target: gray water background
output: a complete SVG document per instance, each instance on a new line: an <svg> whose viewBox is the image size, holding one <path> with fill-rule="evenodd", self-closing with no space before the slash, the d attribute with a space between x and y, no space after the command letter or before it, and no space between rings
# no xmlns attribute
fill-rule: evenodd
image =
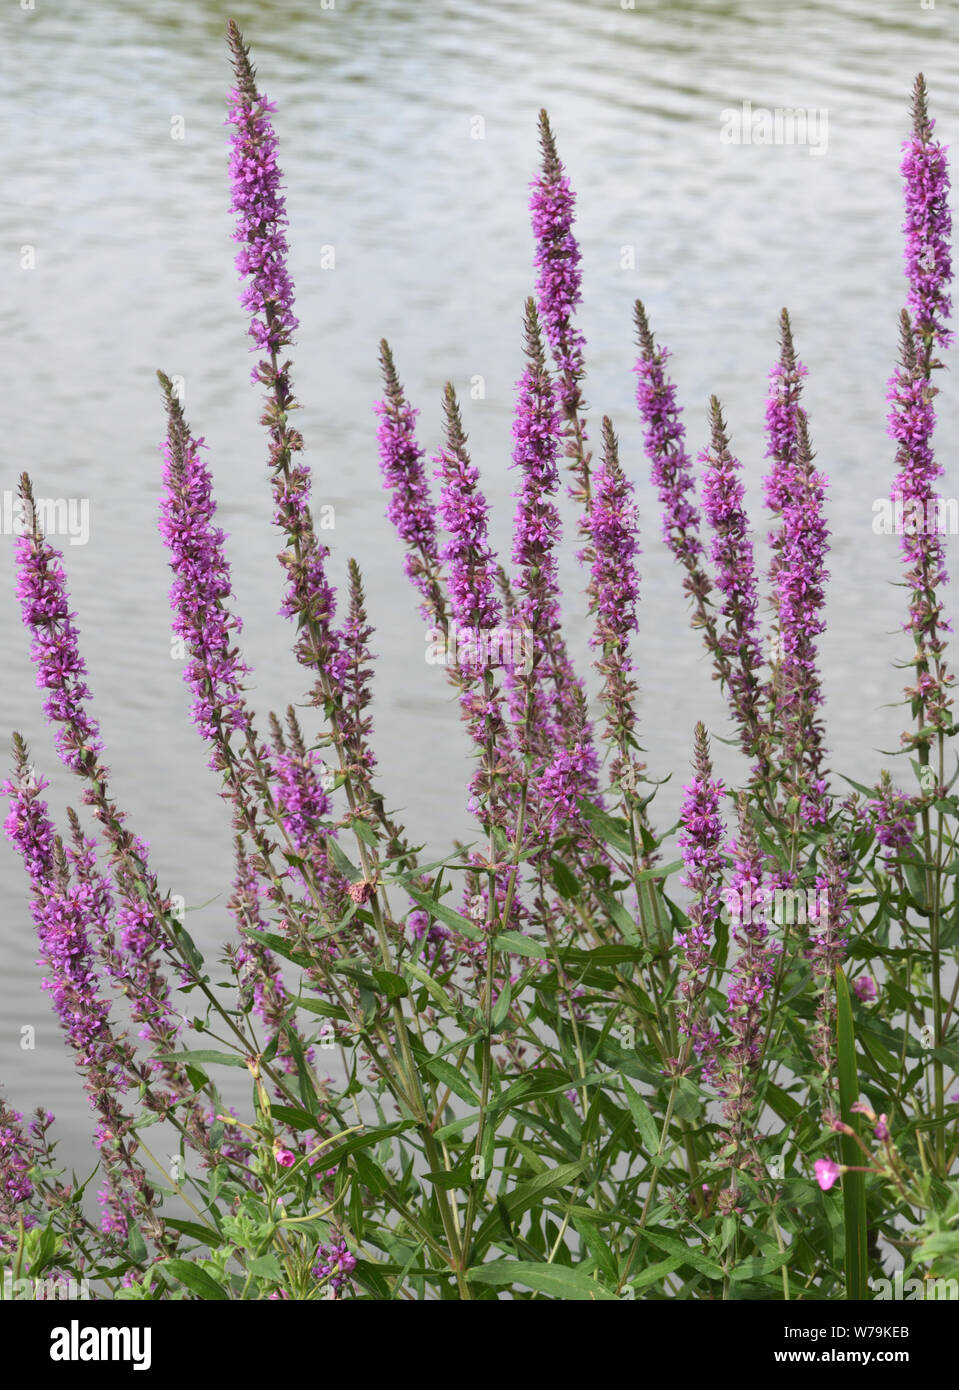
<svg viewBox="0 0 959 1390"><path fill-rule="evenodd" d="M70 586L116 793L165 887L204 907L187 921L205 951L229 938L230 820L189 715L181 663L170 657L167 554L156 531L163 418L155 368L184 377L186 415L208 444L259 713L301 699L306 689L282 619L259 401L232 262L224 98L230 79L223 33L232 13L252 43L263 89L276 102L300 320L294 374L317 506L334 506L333 579L342 590L348 555L361 560L376 637L375 739L382 784L415 839L440 853L472 831L464 804L470 752L441 670L424 662L424 630L385 511L375 446L378 339L387 335L431 453L440 439L442 385L453 379L492 509L491 536L506 558L513 515L510 424L515 382L522 369L521 308L534 283L526 187L537 166L536 113L546 105L577 194L593 437L607 412L620 432L622 460L639 493L643 531L641 630L636 642L643 733L652 775L674 774L655 805L661 827L675 820L697 718L723 736L730 726L696 635L689 630L679 574L661 539L634 403L632 300L642 295L658 337L669 345L692 446L703 446L708 395L719 394L744 471L762 553L763 403L781 305L788 305L808 375L806 397L820 467L831 477L829 629L821 644L832 766L869 782L899 738L901 677L890 663L906 656L896 539L872 534L873 500L886 494L894 469L884 404L902 302L900 154L913 75L924 70L943 139L959 131L959 55L952 7L903 3L644 3L625 11L616 0L454 3L336 0L334 10L306 4L37 0L32 10L7 4L0 15L5 192L0 202L4 411L2 490L28 467L39 496L90 499L90 543L64 546ZM88 1165L93 1121L40 984L23 871L6 839L0 847L0 1082L18 1109L52 1108L65 1159ZM3 534L0 570L0 730L21 729L31 744L55 814L78 800L79 784L56 764L13 594L12 536ZM721 144L721 112L746 100L756 107L826 108L829 148ZM573 542L565 543L562 569L570 643L588 669L588 627ZM943 372L939 433L946 496L956 495L956 398ZM715 738L716 765L735 783L743 762ZM19 1046L24 1025L37 1029L35 1050ZM21 269L23 247L34 247L35 269ZM470 398L473 378L485 379L485 399ZM635 269L622 269L623 247L634 247Z"/></svg>

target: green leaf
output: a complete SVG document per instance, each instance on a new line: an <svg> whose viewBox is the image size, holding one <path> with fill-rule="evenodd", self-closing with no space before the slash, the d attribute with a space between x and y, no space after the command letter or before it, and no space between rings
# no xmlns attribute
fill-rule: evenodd
<svg viewBox="0 0 959 1390"><path fill-rule="evenodd" d="M511 988L509 982L506 982L498 997L491 1016L491 1031L496 1032L504 1022L512 1000Z"/></svg>
<svg viewBox="0 0 959 1390"><path fill-rule="evenodd" d="M572 900L579 896L581 889L581 884L573 872L559 858L552 858L550 861L553 872L553 881L560 896L566 900Z"/></svg>
<svg viewBox="0 0 959 1390"><path fill-rule="evenodd" d="M226 1065L246 1069L246 1064L243 1058L233 1053L204 1049L199 1050L176 1052L158 1055L158 1060L169 1061L181 1061L189 1065L205 1064L216 1065Z"/></svg>
<svg viewBox="0 0 959 1390"><path fill-rule="evenodd" d="M273 1102L271 1106L271 1112L273 1119L291 1128L305 1132L316 1131L320 1128L317 1118L302 1108Z"/></svg>
<svg viewBox="0 0 959 1390"><path fill-rule="evenodd" d="M164 1224L201 1243L211 1248L223 1244L224 1236L217 1230L193 1221L164 1217Z"/></svg>
<svg viewBox="0 0 959 1390"><path fill-rule="evenodd" d="M325 841L333 859L336 869L353 883L360 882L364 877L363 873L351 862L334 837L328 836Z"/></svg>
<svg viewBox="0 0 959 1390"><path fill-rule="evenodd" d="M627 1287L631 1286L637 1292L673 1272L684 1263L682 1256L675 1255L647 1267L629 1281Z"/></svg>
<svg viewBox="0 0 959 1390"><path fill-rule="evenodd" d="M257 1278L275 1282L281 1281L283 1277L283 1272L277 1256L271 1253L252 1258L247 1261L247 1269Z"/></svg>
<svg viewBox="0 0 959 1390"><path fill-rule="evenodd" d="M623 1081L624 1091L630 1112L648 1154L652 1156L658 1152L660 1139L659 1132L652 1115L641 1096L634 1089L624 1077Z"/></svg>
<svg viewBox="0 0 959 1390"><path fill-rule="evenodd" d="M842 1189L845 1235L847 1300L860 1301L867 1299L867 1238L865 1174L861 1172L846 1172L842 1177ZM857 1118L850 1107L859 1100L859 1091L855 1051L855 1039L849 990L842 967L836 966L838 1072L841 1116L845 1123L854 1125ZM844 1165L861 1166L861 1154L853 1136L841 1135L840 1146Z"/></svg>
<svg viewBox="0 0 959 1390"><path fill-rule="evenodd" d="M132 1260L140 1265L146 1261L148 1252L144 1239L138 1227L131 1221L128 1236L128 1249Z"/></svg>
<svg viewBox="0 0 959 1390"><path fill-rule="evenodd" d="M474 1105L480 1105L479 1097L461 1073L449 1063L439 1059L432 1059L426 1062L426 1070L451 1091L462 1099Z"/></svg>
<svg viewBox="0 0 959 1390"><path fill-rule="evenodd" d="M518 932L508 931L496 936L493 940L494 947L499 950L538 960L550 960L548 945L544 942L539 942L525 936Z"/></svg>
<svg viewBox="0 0 959 1390"><path fill-rule="evenodd" d="M471 922L453 909L409 884L406 890L417 903L439 921L471 940L480 941L484 939L484 934Z"/></svg>
<svg viewBox="0 0 959 1390"><path fill-rule="evenodd" d="M632 845L626 821L621 818L612 818L603 810L584 799L577 798L577 805L586 820L588 820L597 837L614 847L627 857L632 856Z"/></svg>
<svg viewBox="0 0 959 1390"><path fill-rule="evenodd" d="M204 1301L229 1301L229 1296L226 1290L198 1265L182 1259L169 1259L161 1263L159 1268L170 1273L176 1280L184 1285Z"/></svg>
<svg viewBox="0 0 959 1390"><path fill-rule="evenodd" d="M536 1292L553 1294L557 1299L575 1301L617 1301L615 1295L581 1269L550 1264L504 1260L498 1260L468 1269L466 1277L470 1283L504 1286L518 1283Z"/></svg>
<svg viewBox="0 0 959 1390"><path fill-rule="evenodd" d="M391 999L405 998L409 992L409 987L406 981L401 976L389 971L380 969L372 969L372 976L380 990Z"/></svg>
<svg viewBox="0 0 959 1390"><path fill-rule="evenodd" d="M429 973L425 968L416 962L406 961L403 966L404 970L416 980L422 983L445 1014L452 1015L456 1012L454 1004L442 987Z"/></svg>
<svg viewBox="0 0 959 1390"><path fill-rule="evenodd" d="M738 1262L730 1272L730 1280L737 1281L761 1278L779 1270L788 1262L791 1256L791 1251L787 1250L763 1257L750 1257Z"/></svg>

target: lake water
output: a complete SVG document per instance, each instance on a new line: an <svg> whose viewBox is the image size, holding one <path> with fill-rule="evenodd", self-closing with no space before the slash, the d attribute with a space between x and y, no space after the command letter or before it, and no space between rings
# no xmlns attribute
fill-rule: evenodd
<svg viewBox="0 0 959 1390"><path fill-rule="evenodd" d="M709 394L721 397L762 537L763 405L781 305L789 306L808 377L806 394L819 466L831 477L829 631L821 643L833 768L874 780L882 749L898 746L902 677L890 663L906 656L896 539L872 534L873 506L894 473L884 405L902 303L900 153L913 75L923 69L945 140L959 133L959 54L952 8L904 0L832 0L825 4L541 0L540 4L339 0L328 10L315 4L38 0L0 15L6 194L0 203L5 409L2 490L28 467L39 496L89 500L89 543L66 546L67 570L117 798L150 848L160 883L202 908L188 923L206 950L233 932L225 907L231 880L229 817L187 714L189 697L170 649L166 554L156 530L163 414L154 370L181 375L190 425L208 441L259 712L301 699L306 687L283 623L259 407L233 270L225 120L227 16L240 21L277 114L300 321L294 373L317 505L334 508L333 574L342 587L349 555L360 559L377 636L376 741L382 784L414 838L441 852L471 829L464 807L469 748L440 669L426 665L423 627L384 508L375 444L378 339L388 336L430 452L438 445L443 382L454 381L492 508L492 538L507 556L513 508L510 426L514 384L522 369L521 310L534 282L526 187L537 166L536 111L546 106L579 199L591 418L611 414L642 506L641 717L651 773L674 776L657 803L660 826L674 821L697 718L721 736L731 732L698 639L688 628L679 574L662 542L634 404L632 300L644 298L657 336L670 345L692 445L702 447ZM5 839L0 845L0 1078L15 1106L53 1108L66 1158L87 1164L93 1123L41 987L21 865ZM0 575L0 728L26 734L58 815L80 789L55 763L13 594L12 538L6 534ZM828 114L821 146L722 143L723 111L798 107ZM583 587L569 543L562 562L571 646L588 662ZM953 495L957 396L938 398L946 495ZM742 763L716 738L717 765L735 780ZM35 1050L20 1049L23 1026L38 1030Z"/></svg>

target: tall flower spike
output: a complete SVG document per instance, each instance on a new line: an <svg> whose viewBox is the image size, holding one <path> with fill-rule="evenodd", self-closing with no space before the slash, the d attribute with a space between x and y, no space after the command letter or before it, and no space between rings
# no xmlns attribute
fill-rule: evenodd
<svg viewBox="0 0 959 1390"><path fill-rule="evenodd" d="M587 513L591 504L590 456L585 447L587 437L582 417L583 405L582 385L585 339L573 322L574 311L581 300L581 253L573 231L575 196L558 155L547 112L539 111L539 131L542 156L542 172L531 183L532 228L537 244L534 262L538 272L537 289L539 312L559 376L558 395L567 423L567 451L576 483L570 494L581 501Z"/></svg>
<svg viewBox="0 0 959 1390"><path fill-rule="evenodd" d="M796 462L789 493L783 504L781 562L775 574L779 616L780 656L778 690L778 708L783 732L785 760L798 772L796 790L801 798L801 815L810 823L823 824L828 814L828 798L821 765L825 754L822 722L817 713L823 702L819 673L816 637L825 631L825 583L829 576L825 568L829 533L823 511L826 478L814 468L807 418L803 409L796 409Z"/></svg>
<svg viewBox="0 0 959 1390"><path fill-rule="evenodd" d="M906 747L921 748L932 740L931 729L944 729L951 723L949 690L954 680L944 661L945 641L942 634L950 630L938 593L939 586L948 582L941 530L943 525L935 483L943 471L931 447L936 415L931 401L937 390L929 384L917 354L914 330L906 310L901 315L901 361L886 393L892 407L888 419L888 433L896 441L899 472L893 484L892 495L906 521L900 547L906 569L905 580L910 593L909 616L903 627L914 635L916 684L906 690L919 729L901 736Z"/></svg>
<svg viewBox="0 0 959 1390"><path fill-rule="evenodd" d="M216 506L213 499L211 475L201 456L205 441L191 437L170 381L161 372L158 376L165 391L169 430L164 445L164 497L161 503L160 533L172 556L170 565L175 577L170 594L174 632L182 639L190 658L183 677L194 693L193 719L205 741L215 745L209 766L220 769L224 763L216 742L218 732L229 738L230 730L247 731L252 726L243 693L243 681L250 669L241 659L232 638L242 630L242 622L226 606L232 595L229 563L224 552L225 533L214 524Z"/></svg>
<svg viewBox="0 0 959 1390"><path fill-rule="evenodd" d="M676 943L683 952L679 993L682 1000L679 1016L680 1033L688 1040L683 1057L677 1064L679 1071L687 1070L691 1052L701 1064L704 1080L713 1077L719 1065L717 1050L718 1034L706 1016L704 996L712 969L711 950L716 927L722 910L722 886L724 829L720 809L724 787L721 781L714 779L706 730L701 722L695 727L694 778L685 788L680 818L683 829L679 837L679 845L686 872L679 882L693 894L687 911L689 930L676 935Z"/></svg>
<svg viewBox="0 0 959 1390"><path fill-rule="evenodd" d="M236 263L241 276L251 278L240 299L252 316L250 332L255 346L267 355L255 367L252 378L266 386L266 407L261 420L270 433L270 466L273 474L274 522L287 536L287 548L278 556L287 574L287 591L280 613L297 622L299 634L295 648L298 661L319 673L321 688L315 692L315 703L324 704L329 687L337 691L342 663L334 622L335 592L326 578L325 564L329 551L318 542L309 506L311 480L308 468L293 465L293 456L304 448L301 434L289 424L290 413L299 408L293 394L288 362L279 363L279 351L289 345L297 322L293 314L293 288L286 265L285 202L279 192L281 175L276 163L277 139L269 116L276 108L261 96L241 33L231 19L227 32L238 86L232 92L228 122L236 127L232 140L231 172L233 179L232 209L237 219L235 239L244 244Z"/></svg>
<svg viewBox="0 0 959 1390"><path fill-rule="evenodd" d="M719 648L728 661L728 697L732 715L739 725L743 748L748 754L759 755L761 768L766 767L763 732L759 714L759 681L757 673L761 658L758 634L755 566L747 516L743 506L744 488L739 475L739 462L731 453L719 400L711 398L711 446L699 456L705 467L702 492L703 510L714 533L711 554L717 570L717 586L726 595L722 611L726 621L726 632L718 638Z"/></svg>
<svg viewBox="0 0 959 1390"><path fill-rule="evenodd" d="M638 630L637 611L639 580L636 565L639 549L637 508L632 487L619 464L617 440L609 417L603 417L603 461L594 478L594 496L589 522L594 555L590 588L595 627L589 642L602 653L596 663L603 680L603 698L606 711L606 735L615 751L611 774L614 781L622 776L629 756L628 749L636 746L634 734L636 682L632 677L633 665L629 651L630 634Z"/></svg>
<svg viewBox="0 0 959 1390"><path fill-rule="evenodd" d="M797 487L798 411L805 368L796 358L788 312L783 308L780 319L780 345L779 360L770 372L770 384L766 406L767 458L772 459L770 471L764 480L764 498L769 511L780 518L777 528L770 532L768 538L772 553L769 575L775 618L775 630L770 661L774 674L765 691L771 724L775 726L781 717L783 698L780 677L782 671L783 647L780 581L788 582L788 561L785 554L788 545L784 512L789 506Z"/></svg>
<svg viewBox="0 0 959 1390"><path fill-rule="evenodd" d="M471 737L481 751L481 765L471 784L470 809L479 810L481 798L486 800L484 820L497 820L502 814L495 795L500 760L509 755L510 742L498 690L494 684L491 660L493 639L501 623L502 607L496 593L496 561L488 540L487 515L489 507L478 485L479 471L470 460L455 391L448 383L443 403L446 420L446 445L434 459L441 486L439 513L449 538L439 553L446 568L452 636L456 642L457 666L452 678L459 687L462 713L470 728Z"/></svg>
<svg viewBox="0 0 959 1390"><path fill-rule="evenodd" d="M79 653L75 614L70 611L61 554L39 535L30 480L25 472L19 482L26 530L14 543L17 568L16 594L20 602L23 622L32 634L30 653L37 670L36 685L47 692L42 706L49 722L56 724L55 745L63 763L75 771L94 766L103 749L98 722L87 712L86 703L92 696L85 679L88 668Z"/></svg>
<svg viewBox="0 0 959 1390"><path fill-rule="evenodd" d="M445 625L445 600L439 579L440 566L434 509L424 462L425 455L416 438L415 423L418 412L408 403L398 377L389 344L384 338L380 344L380 361L385 383L385 399L375 404L374 409L380 420L377 432L381 470L385 487L392 493L386 514L407 548L403 569L423 598L422 614L429 621Z"/></svg>
<svg viewBox="0 0 959 1390"><path fill-rule="evenodd" d="M948 289L952 276L951 245L951 217L948 201L950 185L946 147L933 138L935 122L928 114L925 81L921 72L916 79L913 94L913 132L904 143L901 170L904 181L906 217L903 229L906 235L905 260L909 286L908 303L914 322L918 348L929 367L933 343L947 348L952 343L953 333L947 327L952 305Z"/></svg>
<svg viewBox="0 0 959 1390"><path fill-rule="evenodd" d="M548 373L535 303L531 297L526 304L525 326L527 365L517 387L517 403L512 430L514 441L512 465L521 474L514 525L512 558L517 568L516 599L509 613L510 625L532 648L520 674L514 667L505 674L511 713L521 751L532 755L537 765L554 757L557 748L592 747L592 729L585 717L585 691L573 668L562 636L556 550L561 532L560 514L554 499L560 483L557 462L561 422L557 396ZM534 802L539 802L539 786L530 784ZM592 783L581 794L596 794Z"/></svg>
<svg viewBox="0 0 959 1390"><path fill-rule="evenodd" d="M281 193L281 173L276 163L277 140L269 117L277 108L258 93L249 54L236 23L231 20L228 26L228 41L234 61L238 86L230 94L229 122L236 126L231 152L232 208L238 217L234 240L243 243L235 262L240 275L251 279L240 301L253 317L249 331L254 340L254 349L274 354L289 343L298 323L293 312L293 286L286 265L287 253L285 200Z"/></svg>
<svg viewBox="0 0 959 1390"><path fill-rule="evenodd" d="M691 460L686 450L682 412L676 401L676 388L663 371L670 354L654 340L643 304L636 300L635 317L640 355L634 367L637 377L636 401L645 427L644 444L662 510L662 530L665 543L686 571L682 586L692 604L691 626L702 631L704 643L712 658L716 675L734 705L734 714L739 718L734 700L743 681L733 665L737 647L718 631L718 615L708 598L714 586L704 566L705 551L700 535L700 515L695 505L695 482ZM743 745L748 753L756 735L743 729ZM761 750L757 772L762 775L768 766L768 758Z"/></svg>
<svg viewBox="0 0 959 1390"><path fill-rule="evenodd" d="M637 299L634 308L640 355L633 369L637 376L636 401L645 428L644 445L662 510L661 527L666 545L687 571L685 586L687 593L701 604L713 586L701 565L704 549L699 534L700 516L695 504L696 483L692 462L686 448L682 411L676 401L676 385L667 378L664 368L670 355L669 350L655 343L642 302Z"/></svg>

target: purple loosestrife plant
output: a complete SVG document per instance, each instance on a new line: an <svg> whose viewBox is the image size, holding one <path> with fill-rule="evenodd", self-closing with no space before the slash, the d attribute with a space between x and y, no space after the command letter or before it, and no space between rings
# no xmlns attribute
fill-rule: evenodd
<svg viewBox="0 0 959 1390"><path fill-rule="evenodd" d="M663 531L734 718L745 767L733 840L702 722L676 833L657 838L635 787L639 686L670 677L641 660L634 465L603 418L603 457L594 473L584 427L581 259L573 229L574 198L543 113L541 173L532 186L538 299L526 302L526 359L517 387L511 449L516 502L509 573L495 560L487 502L450 386L434 501L416 420L384 340L376 432L389 515L478 756L467 794L482 838L422 867L373 782L371 619L356 560L341 616L313 523L287 352L297 327L276 132L239 31L232 21L231 176L243 304L265 396L274 523L284 533L282 602L321 728L307 731L293 702L260 739L204 446L188 429L168 380L161 533L170 555L174 628L185 649L193 716L234 817L233 891L210 898L236 931L207 965L113 800L61 562L32 517L17 546L18 590L59 754L81 781L97 840L71 810L63 843L18 739L7 831L24 859L48 992L97 1114L102 1230L56 1173L46 1112L26 1131L17 1112L0 1105L0 1270L88 1272L118 1298L407 1300L689 1298L861 1299L879 1265L870 1236L895 1230L929 1278L950 1270L955 1164L945 1083L956 998L943 999L940 978L956 917L956 811L944 750L952 731L939 586L946 572L940 533L906 537L918 792L896 791L884 770L841 802L826 788L818 653L825 581L824 476L814 469L788 317L767 400L772 607L780 654L761 668L756 570L740 472L716 400L700 505L675 388L640 302L636 398ZM901 493L934 504L932 348L948 345L949 234L945 150L934 141L920 81L906 161L908 306L891 418ZM606 756L603 766L561 625L559 459L564 447L573 467ZM140 1131L159 1119L177 1135L185 1170L165 1178ZM144 1048L117 1030L108 990L124 994ZM231 1064L249 1088L247 1105L222 1098L215 1078ZM833 1084L853 1063L870 1100L839 1094ZM755 912L782 889L800 918ZM836 972L847 953L854 963L851 1002ZM841 1133L842 1164L818 1155ZM873 1147L845 1120L865 1115ZM667 891L678 868L686 908ZM741 909L724 921L723 890ZM659 851L676 837L678 863Z"/></svg>

